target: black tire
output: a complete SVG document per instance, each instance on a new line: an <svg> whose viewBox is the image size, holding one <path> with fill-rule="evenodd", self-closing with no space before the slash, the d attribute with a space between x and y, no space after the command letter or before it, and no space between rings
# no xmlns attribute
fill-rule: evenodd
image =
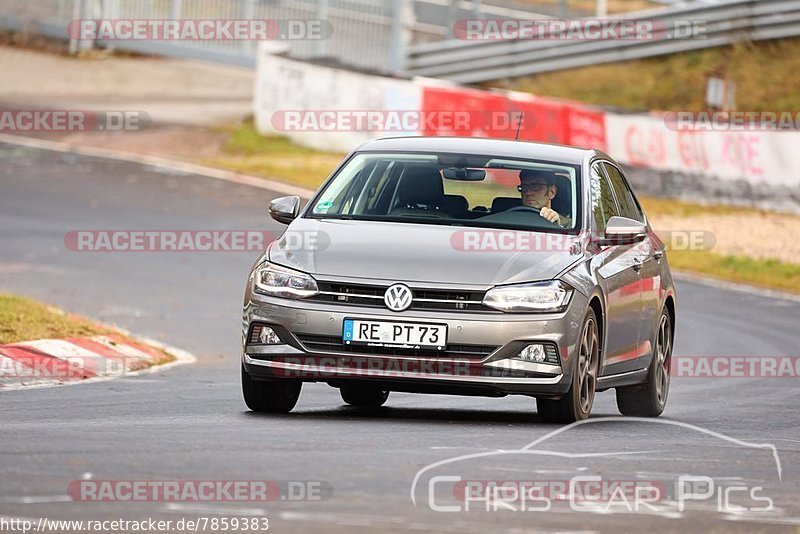
<svg viewBox="0 0 800 534"><path fill-rule="evenodd" d="M673 335L670 314L664 309L660 317L653 347L653 357L648 372L646 381L639 385L616 388L616 398L619 412L627 416L650 417L657 417L662 414L666 406L669 391L671 358L673 341Z"/></svg>
<svg viewBox="0 0 800 534"><path fill-rule="evenodd" d="M340 388L340 394L344 402L352 406L376 408L382 406L387 400L389 395L389 391L381 390L377 388L360 386L344 386Z"/></svg>
<svg viewBox="0 0 800 534"><path fill-rule="evenodd" d="M250 376L242 365L241 373L242 389L245 403L249 409L256 412L275 413L288 413L294 408L298 400L303 382L295 380L263 381L256 381Z"/></svg>
<svg viewBox="0 0 800 534"><path fill-rule="evenodd" d="M591 412L596 392L597 379L599 366L600 345L597 319L594 310L590 308L585 317L582 327L578 353L576 360L572 384L569 390L562 398L557 400L545 399L537 399L537 411L542 421L550 423L570 423L588 418Z"/></svg>

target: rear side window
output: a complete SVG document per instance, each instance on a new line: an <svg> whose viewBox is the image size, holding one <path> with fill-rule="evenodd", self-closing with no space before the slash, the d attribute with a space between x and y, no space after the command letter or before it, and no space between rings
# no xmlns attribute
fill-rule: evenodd
<svg viewBox="0 0 800 534"><path fill-rule="evenodd" d="M640 222L644 222L644 216L635 199L632 192L620 172L615 166L603 162L603 164L610 181L618 202L621 216L629 218Z"/></svg>
<svg viewBox="0 0 800 534"><path fill-rule="evenodd" d="M611 217L619 215L615 199L608 181L605 175L601 170L599 162L591 166L590 179L591 197L593 218L598 231L604 232L608 221Z"/></svg>

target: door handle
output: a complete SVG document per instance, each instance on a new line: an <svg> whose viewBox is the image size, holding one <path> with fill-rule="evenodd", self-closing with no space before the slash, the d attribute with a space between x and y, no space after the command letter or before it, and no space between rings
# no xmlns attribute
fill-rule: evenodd
<svg viewBox="0 0 800 534"><path fill-rule="evenodd" d="M652 258L656 260L656 261L660 261L662 258L664 254L664 252L660 250L658 251L657 251L652 254Z"/></svg>
<svg viewBox="0 0 800 534"><path fill-rule="evenodd" d="M642 269L644 261L640 258L634 258L632 267L635 271L639 271Z"/></svg>

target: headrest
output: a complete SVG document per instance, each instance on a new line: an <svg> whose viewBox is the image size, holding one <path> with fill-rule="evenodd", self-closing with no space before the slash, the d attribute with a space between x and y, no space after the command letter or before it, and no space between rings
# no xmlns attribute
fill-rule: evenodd
<svg viewBox="0 0 800 534"><path fill-rule="evenodd" d="M494 213L505 211L514 207L522 205L522 201L520 197L497 197L492 200L491 212Z"/></svg>
<svg viewBox="0 0 800 534"><path fill-rule="evenodd" d="M405 168L400 180L397 193L397 205L410 204L428 204L441 205L444 197L444 186L438 167L424 164L408 164Z"/></svg>

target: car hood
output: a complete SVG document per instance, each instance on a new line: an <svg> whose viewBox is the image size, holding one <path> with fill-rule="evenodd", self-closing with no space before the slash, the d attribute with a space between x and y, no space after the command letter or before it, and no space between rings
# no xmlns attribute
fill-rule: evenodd
<svg viewBox="0 0 800 534"><path fill-rule="evenodd" d="M505 230L494 230L424 224L312 219L301 218L295 220L281 237L269 247L268 256L272 262L318 276L374 279L388 281L422 282L484 286L551 279L578 260L581 255L576 236Z"/></svg>

